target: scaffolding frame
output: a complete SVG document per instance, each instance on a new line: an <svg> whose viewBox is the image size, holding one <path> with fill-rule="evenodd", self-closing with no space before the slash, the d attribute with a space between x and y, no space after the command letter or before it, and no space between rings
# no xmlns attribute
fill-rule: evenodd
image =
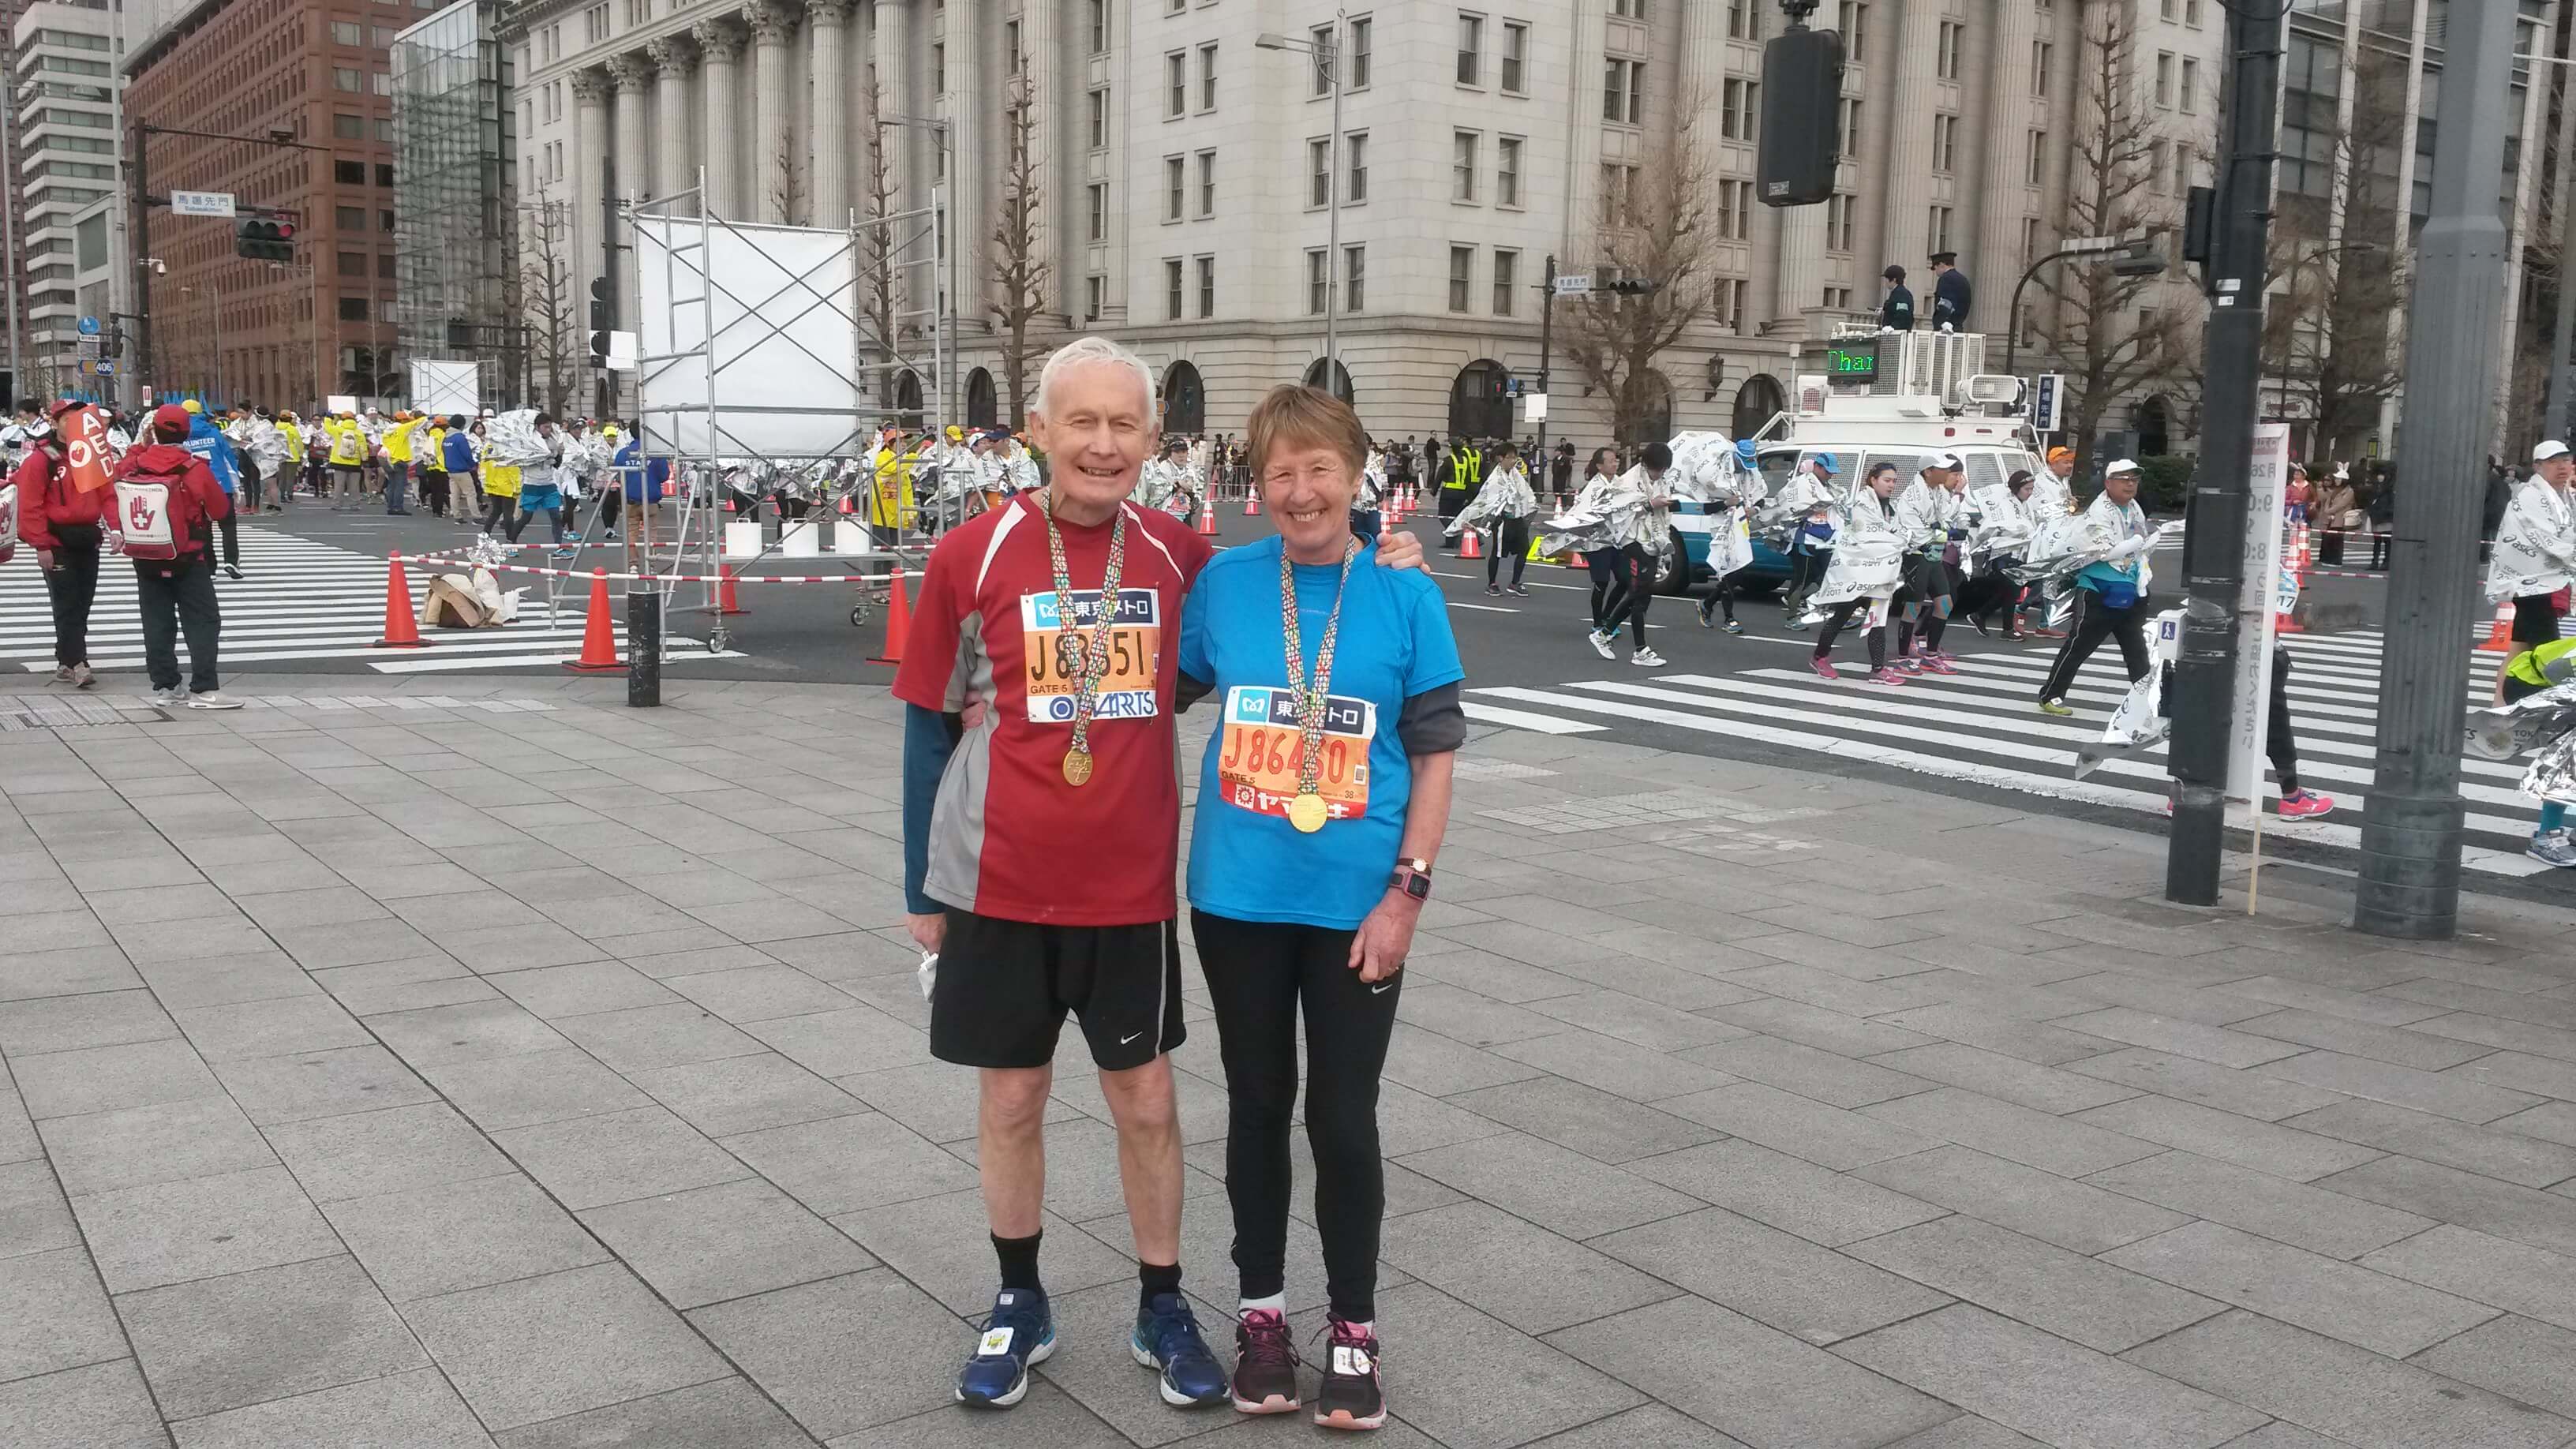
<svg viewBox="0 0 2576 1449"><path fill-rule="evenodd" d="M921 354L904 346L907 329L928 341L933 385L922 389L929 438L945 440L952 341L942 323L948 304L946 188L933 188L929 206L862 220L853 210L844 230L795 229L840 238L833 251L803 267L792 266L761 244L777 225L746 226L713 213L702 166L695 187L642 203L628 198L618 210L633 237L638 296L648 246L663 268L664 338L675 350L646 352L640 335L636 364L637 420L643 457L669 456L682 507L665 568L645 552L644 572L676 575L692 557L709 580L780 557L787 539L807 529L858 527L868 535L865 550L814 554L842 565L861 586L851 623L861 625L904 569L918 571L928 546L908 539L919 526L919 472L913 516L905 517L897 488L888 526L878 526L867 509L844 512L858 496L875 497L874 431L859 415L871 394L891 412L894 379L907 370L920 376ZM779 519L779 530L749 559L724 558L724 498L732 466L782 468L845 460L854 455L862 465L851 478L835 467L803 517ZM721 401L723 379L774 338L849 386L858 406L849 413L811 407L761 407ZM890 337L875 340L883 360L871 362L857 300L869 270L862 242L873 234L883 235L883 265L895 277L924 267L935 280L926 306L892 308ZM714 242L720 233L748 247L785 279L756 299L747 298L716 275ZM777 449L752 434L761 419L846 416L838 439L820 452ZM788 330L825 309L838 316L848 335L847 356L827 359ZM729 642L719 583L701 582L698 601L685 608L709 616L708 648L720 652ZM703 369L703 396L655 398L654 380L693 364ZM814 278L846 260L851 274L848 288L828 290ZM719 297L742 309L744 318L720 327L716 307ZM680 347L689 310L696 309L697 344ZM677 586L661 584L667 610Z"/></svg>

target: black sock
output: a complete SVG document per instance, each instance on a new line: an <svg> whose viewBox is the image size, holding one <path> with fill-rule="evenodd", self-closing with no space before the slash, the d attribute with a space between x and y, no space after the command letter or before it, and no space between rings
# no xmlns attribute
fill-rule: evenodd
<svg viewBox="0 0 2576 1449"><path fill-rule="evenodd" d="M993 1234L991 1239L999 1260L1002 1289L1023 1290L1043 1296L1044 1292L1038 1273L1038 1259L1043 1233L1043 1229L1024 1238L1007 1238Z"/></svg>
<svg viewBox="0 0 2576 1449"><path fill-rule="evenodd" d="M1181 1280L1181 1269L1179 1265L1156 1265L1139 1261L1140 1309L1151 1309L1153 1298L1164 1293L1178 1294Z"/></svg>

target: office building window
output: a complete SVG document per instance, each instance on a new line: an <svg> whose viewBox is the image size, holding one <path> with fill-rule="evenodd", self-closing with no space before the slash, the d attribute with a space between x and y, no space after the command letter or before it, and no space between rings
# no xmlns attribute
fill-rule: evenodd
<svg viewBox="0 0 2576 1449"><path fill-rule="evenodd" d="M2039 252L2039 218L2026 216L2022 223L2022 261L2026 264L2037 259Z"/></svg>
<svg viewBox="0 0 2576 1449"><path fill-rule="evenodd" d="M1646 0L1611 0L1611 13L1615 16L1642 20L1646 18Z"/></svg>
<svg viewBox="0 0 2576 1449"><path fill-rule="evenodd" d="M1108 188L1106 183L1095 182L1087 186L1088 205L1088 240L1095 243L1103 242L1106 238L1108 206Z"/></svg>
<svg viewBox="0 0 2576 1449"><path fill-rule="evenodd" d="M2043 182L2046 132L2034 130L2027 134L2025 174L2025 185L2039 186Z"/></svg>
<svg viewBox="0 0 2576 1449"><path fill-rule="evenodd" d="M1629 197L1633 182L1635 167L1619 163L1604 163L1602 167L1601 200L1601 215L1606 225L1623 225L1628 220Z"/></svg>
<svg viewBox="0 0 2576 1449"><path fill-rule="evenodd" d="M1824 289L1822 303L1825 308L1832 310L1852 310L1852 290L1847 287L1829 287Z"/></svg>
<svg viewBox="0 0 2576 1449"><path fill-rule="evenodd" d="M1525 55L1529 27L1525 24L1506 21L1502 28L1502 41L1499 62L1499 89L1506 94L1521 94L1525 92Z"/></svg>
<svg viewBox="0 0 2576 1449"><path fill-rule="evenodd" d="M1458 131L1453 133L1453 181L1452 200L1458 202L1473 202L1476 198L1477 153L1480 139L1478 132Z"/></svg>
<svg viewBox="0 0 2576 1449"><path fill-rule="evenodd" d="M1216 151L1208 150L1197 153L1198 186L1198 204L1197 215L1203 219L1214 216L1216 197Z"/></svg>
<svg viewBox="0 0 2576 1449"><path fill-rule="evenodd" d="M1179 320L1183 316L1184 294L1184 265L1182 259L1176 257L1164 259L1166 302L1166 320Z"/></svg>
<svg viewBox="0 0 2576 1449"><path fill-rule="evenodd" d="M1354 204L1367 201L1368 195L1368 132L1356 132L1345 135L1344 144L1346 160L1346 200Z"/></svg>
<svg viewBox="0 0 2576 1449"><path fill-rule="evenodd" d="M1868 5L1864 0L1840 0L1838 15L1838 29L1844 40L1845 59L1849 63L1861 63L1865 58L1865 41Z"/></svg>
<svg viewBox="0 0 2576 1449"><path fill-rule="evenodd" d="M1184 158L1177 156L1165 157L1166 204L1165 222L1179 222L1183 216L1186 183Z"/></svg>
<svg viewBox="0 0 2576 1449"><path fill-rule="evenodd" d="M2172 108L2174 70L2176 57L2170 52L2159 52L2155 62L2154 101L2157 107L2164 109Z"/></svg>
<svg viewBox="0 0 2576 1449"><path fill-rule="evenodd" d="M1862 103L1858 98L1845 97L1840 100L1837 111L1837 155L1843 159L1858 159L1860 152Z"/></svg>
<svg viewBox="0 0 2576 1449"><path fill-rule="evenodd" d="M341 321L369 321L368 299L364 296L341 295L338 299L337 315Z"/></svg>
<svg viewBox="0 0 2576 1449"><path fill-rule="evenodd" d="M2033 41L2030 88L2035 99L2045 99L2049 93L2049 78L2054 49L2050 41Z"/></svg>
<svg viewBox="0 0 2576 1449"><path fill-rule="evenodd" d="M1090 150L1105 150L1109 143L1109 92L1104 88L1090 91L1088 95L1088 110L1087 131Z"/></svg>
<svg viewBox="0 0 2576 1449"><path fill-rule="evenodd" d="M1006 73L1016 74L1021 71L1023 58L1021 22L1014 20L1005 23L1005 43Z"/></svg>
<svg viewBox="0 0 2576 1449"><path fill-rule="evenodd" d="M1642 61L1613 59L1606 62L1603 116L1605 121L1634 125L1642 123L1642 85L1644 66ZM1742 84L1730 81L1729 86Z"/></svg>
<svg viewBox="0 0 2576 1449"><path fill-rule="evenodd" d="M1475 248L1453 244L1450 249L1448 289L1448 307L1452 313L1467 313L1470 309L1470 296Z"/></svg>
<svg viewBox="0 0 2576 1449"><path fill-rule="evenodd" d="M1358 244L1344 247L1344 277L1343 310L1350 313L1357 313L1365 309L1365 247Z"/></svg>
<svg viewBox="0 0 2576 1449"><path fill-rule="evenodd" d="M2198 61L2191 57L2183 57L2180 62L2179 109L2186 114L2196 113Z"/></svg>
<svg viewBox="0 0 2576 1449"><path fill-rule="evenodd" d="M1186 114L1188 97L1187 73L1187 58L1184 52L1175 51L1166 55L1166 119L1178 118Z"/></svg>
<svg viewBox="0 0 2576 1449"><path fill-rule="evenodd" d="M1198 317L1202 319L1213 318L1215 310L1215 260L1213 256L1202 256L1195 258L1198 298Z"/></svg>
<svg viewBox="0 0 2576 1449"><path fill-rule="evenodd" d="M332 43L336 45L354 47L363 45L365 41L365 29L361 24L350 22L333 22L330 27Z"/></svg>
<svg viewBox="0 0 2576 1449"><path fill-rule="evenodd" d="M1936 54L1936 75L1938 79L1954 81L1959 80L1961 48L1964 27L1960 22L1944 21L1939 25Z"/></svg>
<svg viewBox="0 0 2576 1449"><path fill-rule="evenodd" d="M1728 0L1727 35L1732 39L1753 41L1760 40L1761 0Z"/></svg>
<svg viewBox="0 0 2576 1449"><path fill-rule="evenodd" d="M1517 209L1521 204L1521 162L1524 146L1522 137L1498 137L1495 199L1497 206Z"/></svg>
<svg viewBox="0 0 2576 1449"><path fill-rule="evenodd" d="M1744 330L1748 283L1741 279L1717 278L1712 287L1712 320L1718 325L1740 335Z"/></svg>
<svg viewBox="0 0 2576 1449"><path fill-rule="evenodd" d="M1373 24L1369 17L1360 17L1347 22L1347 86L1352 90L1366 89L1370 82Z"/></svg>
<svg viewBox="0 0 2576 1449"><path fill-rule="evenodd" d="M1492 283L1492 314L1501 317L1509 317L1515 314L1518 252L1498 248L1494 253Z"/></svg>
<svg viewBox="0 0 2576 1449"><path fill-rule="evenodd" d="M1754 188L1752 181L1728 179L1718 183L1714 222L1718 238L1728 240L1744 240L1748 238L1749 220L1749 200Z"/></svg>
<svg viewBox="0 0 2576 1449"><path fill-rule="evenodd" d="M1458 18L1458 36L1454 78L1458 84L1472 86L1481 85L1483 17L1461 13Z"/></svg>
<svg viewBox="0 0 2576 1449"><path fill-rule="evenodd" d="M1725 139L1748 141L1755 140L1759 85L1754 80L1730 78L1723 82L1721 90L1721 134Z"/></svg>
<svg viewBox="0 0 2576 1449"><path fill-rule="evenodd" d="M1086 278L1086 305L1085 320L1093 322L1099 321L1105 308L1106 276L1094 274Z"/></svg>
<svg viewBox="0 0 2576 1449"><path fill-rule="evenodd" d="M1958 116L1937 112L1932 119L1932 167L1935 173L1946 174L1955 171L1958 122Z"/></svg>
<svg viewBox="0 0 2576 1449"><path fill-rule="evenodd" d="M1087 0L1089 51L1094 55L1105 53L1109 47L1109 25L1107 0Z"/></svg>
<svg viewBox="0 0 2576 1449"><path fill-rule="evenodd" d="M1311 28L1309 37L1313 50L1307 57L1311 97L1323 97L1331 93L1332 79L1330 70L1321 59L1330 52L1333 42L1333 27L1326 25Z"/></svg>
<svg viewBox="0 0 2576 1449"><path fill-rule="evenodd" d="M1927 232L1927 253L1937 253L1953 249L1952 235L1953 208L1947 205L1934 205L1929 208Z"/></svg>
<svg viewBox="0 0 2576 1449"><path fill-rule="evenodd" d="M1826 237L1829 250L1848 254L1853 248L1853 221L1857 198L1853 194L1837 192L1829 198L1826 220Z"/></svg>
<svg viewBox="0 0 2576 1449"><path fill-rule="evenodd" d="M2193 184L2193 158L2188 146L2177 144L2174 149L2173 160L2173 176L2172 193L2178 196L2187 196Z"/></svg>
<svg viewBox="0 0 2576 1449"><path fill-rule="evenodd" d="M1328 306L1328 290L1330 285L1329 258L1325 250L1318 248L1307 251L1308 295L1308 315L1324 315Z"/></svg>
<svg viewBox="0 0 2576 1449"><path fill-rule="evenodd" d="M1308 206L1321 207L1329 205L1331 184L1330 165L1330 143L1328 137L1309 141L1309 166L1310 180Z"/></svg>
<svg viewBox="0 0 2576 1449"><path fill-rule="evenodd" d="M1213 43L1199 46L1199 111L1210 112L1217 107L1217 62L1219 47Z"/></svg>

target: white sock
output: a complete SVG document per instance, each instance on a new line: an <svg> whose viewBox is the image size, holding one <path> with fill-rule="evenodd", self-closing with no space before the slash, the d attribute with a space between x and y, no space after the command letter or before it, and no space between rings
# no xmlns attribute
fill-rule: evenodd
<svg viewBox="0 0 2576 1449"><path fill-rule="evenodd" d="M1239 1314L1247 1314L1254 1311L1267 1311L1279 1314L1283 1319L1286 1315L1285 1299L1283 1293L1257 1299L1242 1299L1239 1306Z"/></svg>

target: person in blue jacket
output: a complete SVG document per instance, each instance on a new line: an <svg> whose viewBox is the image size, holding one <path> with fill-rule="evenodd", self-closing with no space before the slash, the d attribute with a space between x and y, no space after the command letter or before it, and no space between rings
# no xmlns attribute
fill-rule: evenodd
<svg viewBox="0 0 2576 1449"><path fill-rule="evenodd" d="M455 517L470 526L475 523L475 509L468 504L469 498L480 498L479 463L466 415L458 414L449 418L440 445Z"/></svg>
<svg viewBox="0 0 2576 1449"><path fill-rule="evenodd" d="M189 416L189 432L183 446L192 454L205 461L229 503L239 488L239 465L233 446L195 399L189 399L182 405ZM227 577L236 581L242 579L236 518L238 510L229 507L219 522L223 556L222 569Z"/></svg>

